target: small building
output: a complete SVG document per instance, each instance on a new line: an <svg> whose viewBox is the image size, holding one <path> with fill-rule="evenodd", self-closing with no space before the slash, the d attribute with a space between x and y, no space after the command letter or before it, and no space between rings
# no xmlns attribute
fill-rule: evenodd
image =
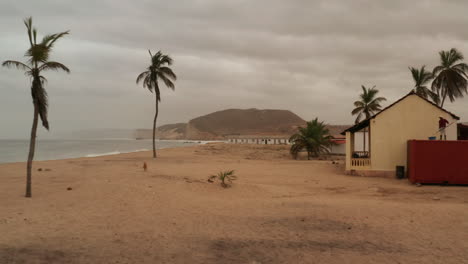
<svg viewBox="0 0 468 264"><path fill-rule="evenodd" d="M331 141L334 143L334 144L329 147L329 152L330 154L339 155L344 155L346 151L346 141L345 137L339 138L334 137Z"/></svg>
<svg viewBox="0 0 468 264"><path fill-rule="evenodd" d="M228 143L235 144L257 144L276 145L280 145L291 144L289 143L289 139L285 136L274 136L264 135L266 136L258 135L230 135L225 137Z"/></svg>
<svg viewBox="0 0 468 264"><path fill-rule="evenodd" d="M457 127L456 123L459 117L412 92L411 92L373 116L343 131L341 135L346 135L346 172L364 176L383 176L394 177L397 166L404 166L406 171L407 165L407 144L408 140L418 140L439 139L440 133L438 123L439 117L443 117L450 122L446 129L446 140L457 140ZM368 137L367 148L362 150L355 150L355 134L360 131L367 131Z"/></svg>
<svg viewBox="0 0 468 264"><path fill-rule="evenodd" d="M326 125L326 129L329 131L329 135L332 136L331 142L332 140L333 144L327 149L329 149L329 153L335 155L345 155L346 151L346 138L345 136L340 134L342 131L351 126L347 125Z"/></svg>

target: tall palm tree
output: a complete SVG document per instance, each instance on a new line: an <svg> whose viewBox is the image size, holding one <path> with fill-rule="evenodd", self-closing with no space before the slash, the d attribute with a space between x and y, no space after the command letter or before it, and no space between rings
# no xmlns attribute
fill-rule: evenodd
<svg viewBox="0 0 468 264"><path fill-rule="evenodd" d="M412 75L413 79L415 83L413 91L420 96L426 99L431 99L434 103L439 104L439 98L436 93L435 93L430 89L426 85L431 81L433 77L432 73L428 71L425 69L425 65L423 65L420 69L409 67L409 69Z"/></svg>
<svg viewBox="0 0 468 264"><path fill-rule="evenodd" d="M434 80L432 84L432 90L441 98L440 106L443 107L446 98L448 97L452 103L456 98L460 98L464 96L464 94L468 92L467 87L468 83L467 78L468 65L462 61L464 58L462 53L456 49L453 48L448 51L440 51L439 54L441 62L441 65L437 66L433 69Z"/></svg>
<svg viewBox="0 0 468 264"><path fill-rule="evenodd" d="M376 97L379 91L379 90L375 89L375 85L371 88L366 88L363 84L361 86L363 93L359 95L359 100L354 102L355 109L352 110L352 115L358 115L354 123L358 124L364 116L366 120L382 109L381 103L387 100L383 97ZM365 138L366 134L366 130L364 130L363 137L363 147L365 152L366 146L366 142Z"/></svg>
<svg viewBox="0 0 468 264"><path fill-rule="evenodd" d="M330 140L333 138L329 135L329 131L326 127L323 122L319 122L317 118L307 123L306 128L300 127L298 128L299 132L291 136L290 141L293 143L291 147L290 152L296 160L298 153L304 149L306 150L308 155L309 160L311 156L313 157L317 157L321 154L330 152L329 147L334 143Z"/></svg>
<svg viewBox="0 0 468 264"><path fill-rule="evenodd" d="M150 59L151 57L151 63L145 71L138 75L136 81L137 85L141 80L143 83L143 87L148 89L153 94L153 90L156 95L155 102L156 108L153 125L153 158L157 158L155 141L156 125L159 110L158 109L158 105L161 100L159 85L159 80L162 80L167 87L173 90L175 89L174 81L178 78L169 66L173 65L173 59L168 55L164 55L160 50L153 56L149 49Z"/></svg>
<svg viewBox="0 0 468 264"><path fill-rule="evenodd" d="M50 70L58 71L62 70L69 74L70 70L64 65L55 61L49 61L50 54L56 41L69 33L69 31L44 36L41 42L37 43L37 30L32 25L32 18L30 17L24 20L29 40L30 48L26 51L25 55L28 59L27 63L10 60L4 61L2 65L6 67L16 67L17 69L24 70L26 75L30 77L31 81L31 92L34 109L33 123L31 133L28 159L27 166L27 170L26 197L31 197L32 195L31 185L32 181L32 162L34 157L38 118L40 117L43 127L49 130L49 123L47 118L48 102L47 91L43 88L47 80L42 74L44 72Z"/></svg>

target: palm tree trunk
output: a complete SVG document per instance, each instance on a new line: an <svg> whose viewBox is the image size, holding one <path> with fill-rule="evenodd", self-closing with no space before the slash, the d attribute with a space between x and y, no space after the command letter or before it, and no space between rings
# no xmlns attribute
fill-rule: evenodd
<svg viewBox="0 0 468 264"><path fill-rule="evenodd" d="M25 197L32 197L32 164L34 156L35 148L36 135L37 131L38 117L38 108L37 103L34 102L34 115L32 128L31 133L29 152L28 156L27 167L27 175L26 188L26 192Z"/></svg>
<svg viewBox="0 0 468 264"><path fill-rule="evenodd" d="M443 96L440 107L443 108L443 106L447 95L446 91L445 93L443 92L444 95Z"/></svg>
<svg viewBox="0 0 468 264"><path fill-rule="evenodd" d="M158 114L158 100L156 95L156 110L154 119L153 128L153 158L155 158L157 157L156 150L155 138L156 130L156 125Z"/></svg>
<svg viewBox="0 0 468 264"><path fill-rule="evenodd" d="M366 128L364 128L363 133L363 151L365 151L366 147Z"/></svg>

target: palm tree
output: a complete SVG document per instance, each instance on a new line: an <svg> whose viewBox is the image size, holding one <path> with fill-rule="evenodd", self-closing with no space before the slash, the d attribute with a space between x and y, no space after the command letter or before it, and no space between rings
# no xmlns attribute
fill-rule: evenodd
<svg viewBox="0 0 468 264"><path fill-rule="evenodd" d="M367 88L363 85L361 85L363 92L360 96L360 100L354 102L355 109L352 110L352 115L357 115L355 122L356 124L360 122L363 116L367 119L369 118L377 112L381 110L381 106L380 103L386 101L386 98L382 97L376 97L379 91L379 90L375 89L374 85L371 89ZM365 138L366 134L364 129L363 138L363 147L365 152L366 146L366 142Z"/></svg>
<svg viewBox="0 0 468 264"><path fill-rule="evenodd" d="M323 122L319 122L317 118L309 122L307 122L306 128L300 127L298 128L299 132L295 134L290 137L289 141L293 143L291 147L290 152L295 159L296 159L299 152L305 149L308 155L308 160L312 156L317 158L320 154L329 152L329 147L334 143L330 140L333 138L329 135L329 131L326 127Z"/></svg>
<svg viewBox="0 0 468 264"><path fill-rule="evenodd" d="M439 104L439 98L436 93L435 93L430 89L426 86L431 80L433 77L432 73L428 71L426 71L425 66L424 64L420 69L409 67L410 70L415 84L413 91L420 96L426 99L431 99L434 103Z"/></svg>
<svg viewBox="0 0 468 264"><path fill-rule="evenodd" d="M47 118L48 102L47 91L43 88L47 80L42 74L44 72L50 70L58 71L62 70L69 74L70 70L66 66L58 62L53 61L49 61L50 54L56 41L69 33L69 31L44 36L41 42L37 43L37 30L32 25L32 18L30 17L24 20L24 23L27 29L30 46L25 55L28 59L27 63L10 60L4 61L2 65L6 67L16 67L17 69L24 70L26 75L31 78L31 92L34 109L33 123L31 133L27 168L26 197L32 197L31 183L32 163L34 157L36 136L38 119L40 117L43 127L49 130L49 123Z"/></svg>
<svg viewBox="0 0 468 264"><path fill-rule="evenodd" d="M156 125L158 114L158 104L161 100L159 85L159 80L162 80L167 87L173 90L176 89L173 82L177 79L176 75L169 66L171 66L173 62L172 58L168 55L164 55L160 50L153 56L149 49L150 59L151 57L151 63L145 71L138 75L136 81L137 85L140 81L143 81L143 87L148 89L151 92L156 94L156 99L155 103L156 107L155 115L153 125L153 158L156 158L156 148L155 141Z"/></svg>
<svg viewBox="0 0 468 264"><path fill-rule="evenodd" d="M468 83L467 78L468 65L461 61L464 59L463 54L453 47L450 51L440 51L439 54L441 62L441 65L435 67L433 71L434 79L432 86L432 90L441 98L440 107L443 107L446 98L448 97L452 103L456 98L460 98L464 96L464 93L468 93L467 88Z"/></svg>

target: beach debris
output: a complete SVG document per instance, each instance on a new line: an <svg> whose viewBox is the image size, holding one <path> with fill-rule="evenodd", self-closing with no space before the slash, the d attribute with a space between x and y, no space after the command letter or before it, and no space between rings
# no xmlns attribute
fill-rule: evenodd
<svg viewBox="0 0 468 264"><path fill-rule="evenodd" d="M46 167L45 171L51 171L51 169L47 168Z"/></svg>
<svg viewBox="0 0 468 264"><path fill-rule="evenodd" d="M219 180L221 185L223 188L227 188L231 186L233 181L237 179L237 176L233 174L236 171L232 170L227 170L229 171L220 171L218 174L210 176L207 181L211 183L212 183L216 180Z"/></svg>
<svg viewBox="0 0 468 264"><path fill-rule="evenodd" d="M434 195L433 200L439 200L441 199L437 196L435 196Z"/></svg>
<svg viewBox="0 0 468 264"><path fill-rule="evenodd" d="M147 163L145 162L144 161L143 168L146 173L148 166L147 168Z"/></svg>
<svg viewBox="0 0 468 264"><path fill-rule="evenodd" d="M73 190L72 187L68 187L67 189L68 191Z"/></svg>
<svg viewBox="0 0 468 264"><path fill-rule="evenodd" d="M42 171L42 168L39 168L38 171Z"/></svg>
<svg viewBox="0 0 468 264"><path fill-rule="evenodd" d="M192 183L192 179L191 181L188 177L184 177L184 180L188 183Z"/></svg>
<svg viewBox="0 0 468 264"><path fill-rule="evenodd" d="M421 187L423 185L420 183L416 183L416 185L415 183L416 187Z"/></svg>

